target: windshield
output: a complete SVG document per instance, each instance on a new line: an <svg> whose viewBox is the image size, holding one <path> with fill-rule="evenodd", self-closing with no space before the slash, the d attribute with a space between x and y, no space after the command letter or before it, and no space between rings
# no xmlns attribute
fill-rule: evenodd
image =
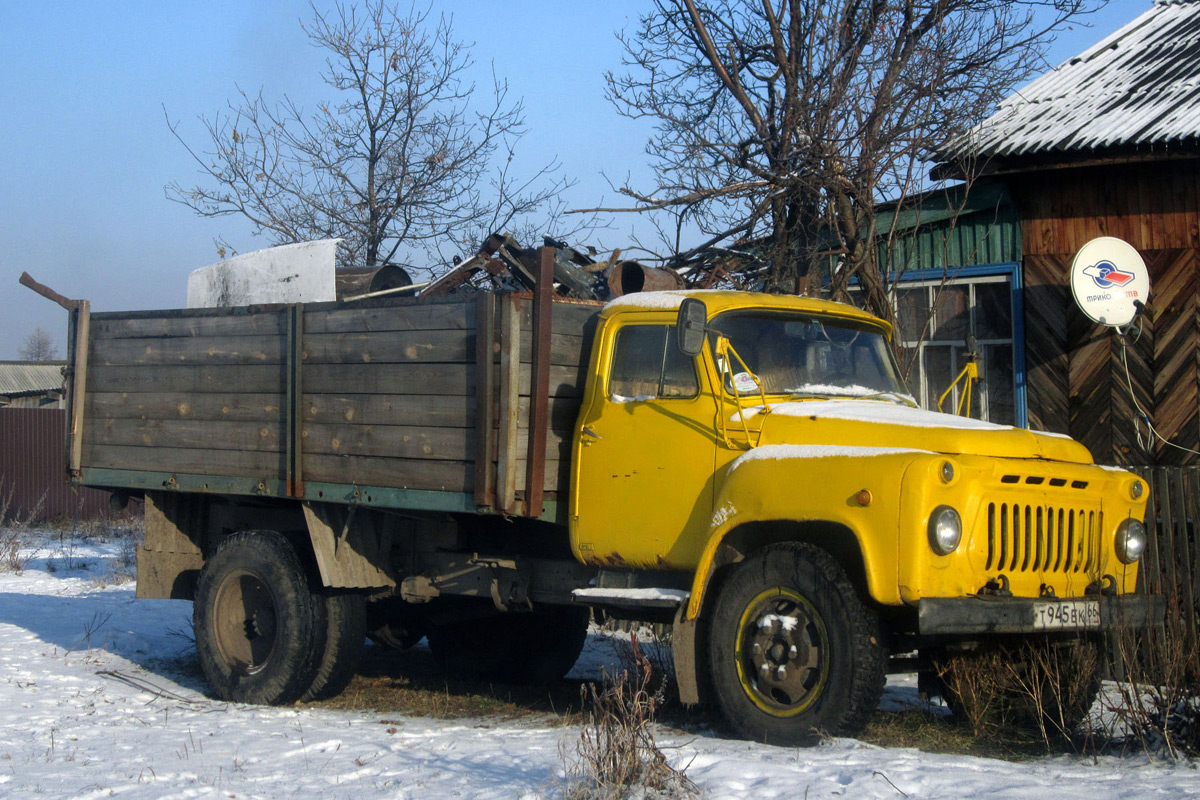
<svg viewBox="0 0 1200 800"><path fill-rule="evenodd" d="M709 327L728 337L734 349L761 382L766 394L865 396L885 395L913 402L898 374L887 340L878 328L846 320L763 312L737 312L718 316ZM735 363L731 371L737 374L742 368Z"/></svg>

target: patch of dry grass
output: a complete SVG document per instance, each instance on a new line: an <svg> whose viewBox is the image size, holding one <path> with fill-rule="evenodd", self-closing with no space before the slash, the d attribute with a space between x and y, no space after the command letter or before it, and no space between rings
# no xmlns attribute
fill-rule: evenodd
<svg viewBox="0 0 1200 800"><path fill-rule="evenodd" d="M379 646L369 646L358 673L347 688L338 696L311 704L317 707L390 713L446 719L486 717L504 720L546 715L560 718L565 723L581 722L579 694L581 683L577 681L562 681L550 687L534 687L449 679L439 669L428 649L421 645L402 652Z"/></svg>

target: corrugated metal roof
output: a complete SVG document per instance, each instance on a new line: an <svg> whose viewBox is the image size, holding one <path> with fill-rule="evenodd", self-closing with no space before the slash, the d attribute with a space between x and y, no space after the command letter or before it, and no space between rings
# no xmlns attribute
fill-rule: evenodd
<svg viewBox="0 0 1200 800"><path fill-rule="evenodd" d="M998 111L961 138L945 146L937 154L942 161L964 156L1005 157L1127 148L1165 147L1200 140L1200 0L1157 0L1152 8L1091 48L1046 73L1002 102Z"/></svg>
<svg viewBox="0 0 1200 800"><path fill-rule="evenodd" d="M0 396L15 396L25 394L33 394L62 389L64 380L62 370L65 365L64 361L46 362L9 362L0 362Z"/></svg>

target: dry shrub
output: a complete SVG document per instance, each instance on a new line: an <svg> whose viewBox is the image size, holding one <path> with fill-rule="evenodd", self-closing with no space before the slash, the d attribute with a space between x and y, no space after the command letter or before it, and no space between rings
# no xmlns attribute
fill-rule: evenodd
<svg viewBox="0 0 1200 800"><path fill-rule="evenodd" d="M8 492L0 497L0 569L21 573L35 552L27 548L26 534L33 519L41 513L46 497L44 492L33 510L24 516L15 513L9 521L9 510L11 506L15 487L10 487Z"/></svg>
<svg viewBox="0 0 1200 800"><path fill-rule="evenodd" d="M606 673L603 689L587 684L582 690L584 703L589 706L587 718L567 770L567 783L562 794L566 800L624 800L628 798L691 798L701 796L698 787L680 770L670 765L654 737L655 717L664 700L666 682L654 680L654 667L639 646L636 634L631 634L631 651L634 667L611 680Z"/></svg>
<svg viewBox="0 0 1200 800"><path fill-rule="evenodd" d="M1124 679L1118 681L1115 696L1106 703L1112 740L1122 747L1137 746L1147 752L1171 758L1200 757L1200 634L1197 630L1196 600L1187 590L1185 575L1182 581L1168 582L1163 592L1166 602L1164 626L1147 630L1125 629L1114 638L1116 668Z"/></svg>
<svg viewBox="0 0 1200 800"><path fill-rule="evenodd" d="M608 619L601 625L603 630L628 634L628 638L616 636L610 638L609 643L618 664L618 674L626 673L637 674L643 667L643 662L648 662L651 672L645 683L647 691L661 698L656 707L660 712L665 706L678 706L678 696L672 681L674 674L674 658L669 624L650 624L633 621Z"/></svg>
<svg viewBox="0 0 1200 800"><path fill-rule="evenodd" d="M965 719L977 737L999 738L1018 730L1034 732L1050 751L1057 743L1074 741L1080 724L1085 720L1099 689L1099 647L1090 639L1059 640L1017 639L1004 642L991 642L972 652L952 655L939 664L939 674L946 690L947 700L957 715Z"/></svg>
<svg viewBox="0 0 1200 800"><path fill-rule="evenodd" d="M20 530L13 528L2 528L0 532L0 569L16 572L21 572L26 566L31 555L29 551L25 549L24 543Z"/></svg>

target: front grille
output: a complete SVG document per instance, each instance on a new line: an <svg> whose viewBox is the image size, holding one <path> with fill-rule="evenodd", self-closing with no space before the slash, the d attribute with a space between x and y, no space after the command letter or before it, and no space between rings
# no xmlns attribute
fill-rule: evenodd
<svg viewBox="0 0 1200 800"><path fill-rule="evenodd" d="M1007 572L1043 572L1067 574L1090 574L1097 566L1097 536L1103 528L1102 512L1097 511L1015 503L989 503L987 513L987 568Z"/></svg>

